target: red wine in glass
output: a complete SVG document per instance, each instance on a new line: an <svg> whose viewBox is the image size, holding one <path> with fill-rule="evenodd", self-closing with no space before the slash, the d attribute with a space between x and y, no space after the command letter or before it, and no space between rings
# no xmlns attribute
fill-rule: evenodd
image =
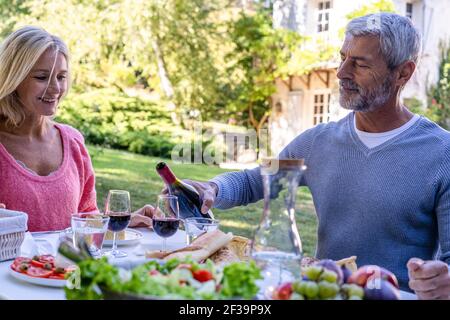
<svg viewBox="0 0 450 320"><path fill-rule="evenodd" d="M117 213L116 212L108 214L109 218L110 218L108 226L108 229L113 232L119 232L126 229L128 226L130 222L131 218L131 214L129 212Z"/></svg>
<svg viewBox="0 0 450 320"><path fill-rule="evenodd" d="M115 258L126 257L127 253L117 250L116 236L118 232L125 230L128 226L131 220L131 214L130 195L128 191L124 190L110 190L108 194L105 206L105 214L109 216L110 218L108 226L108 229L113 232L113 243L112 250L105 253Z"/></svg>
<svg viewBox="0 0 450 320"><path fill-rule="evenodd" d="M152 220L153 226L153 230L160 236L164 238L166 238L170 237L176 233L179 227L180 220L176 218L153 218Z"/></svg>
<svg viewBox="0 0 450 320"><path fill-rule="evenodd" d="M178 198L172 195L158 195L158 201L154 215L152 219L153 230L162 238L162 251L166 251L166 238L170 237L176 233L179 227L180 222Z"/></svg>

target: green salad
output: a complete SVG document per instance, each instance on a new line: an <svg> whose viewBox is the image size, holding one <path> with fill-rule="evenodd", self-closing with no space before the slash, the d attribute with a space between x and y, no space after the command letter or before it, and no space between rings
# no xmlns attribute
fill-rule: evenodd
<svg viewBox="0 0 450 320"><path fill-rule="evenodd" d="M138 266L131 270L121 269L109 264L106 258L81 260L78 264L79 269L73 274L72 285L65 288L66 298L72 300L103 299L105 290L119 294L125 294L142 295L165 299L204 299L208 300L229 299L251 299L255 297L259 289L255 282L262 277L259 269L253 261L247 262L237 262L229 264L223 267L219 267L209 260L201 264L191 260L183 260L173 259L165 262L151 261Z"/></svg>

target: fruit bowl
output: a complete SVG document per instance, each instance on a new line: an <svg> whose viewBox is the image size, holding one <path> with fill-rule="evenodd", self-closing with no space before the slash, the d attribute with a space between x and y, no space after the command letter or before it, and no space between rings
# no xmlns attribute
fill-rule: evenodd
<svg viewBox="0 0 450 320"><path fill-rule="evenodd" d="M338 266L335 261L327 259L318 261L302 270L302 279L296 281L283 283L276 288L268 299L283 300L401 300L401 294L396 276L388 270L375 265L362 266L353 273L344 266L342 267Z"/></svg>

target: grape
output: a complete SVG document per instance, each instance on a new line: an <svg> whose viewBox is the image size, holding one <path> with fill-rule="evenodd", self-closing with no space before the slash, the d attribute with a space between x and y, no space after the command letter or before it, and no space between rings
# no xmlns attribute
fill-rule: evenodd
<svg viewBox="0 0 450 320"><path fill-rule="evenodd" d="M311 266L304 269L304 273L310 280L314 281L318 279L323 270L323 268L319 266Z"/></svg>
<svg viewBox="0 0 450 320"><path fill-rule="evenodd" d="M321 299L325 299L334 298L338 293L340 288L339 287L336 283L332 283L325 281L320 281L318 284L319 292L319 296Z"/></svg>
<svg viewBox="0 0 450 320"><path fill-rule="evenodd" d="M354 287L353 285L350 291L349 290L349 295L352 296L356 296L362 298L364 297L364 290L363 288L356 285Z"/></svg>
<svg viewBox="0 0 450 320"><path fill-rule="evenodd" d="M319 288L317 284L315 282L309 281L305 281L305 290L304 294L308 299L312 299L316 298L319 292Z"/></svg>
<svg viewBox="0 0 450 320"><path fill-rule="evenodd" d="M337 281L340 285L343 281L343 273L341 267L338 266L335 261L334 261L330 259L323 259L325 260L320 260L320 261L316 263L316 265L324 268L330 271L332 271L336 273L337 275Z"/></svg>
<svg viewBox="0 0 450 320"><path fill-rule="evenodd" d="M338 279L338 275L334 272L329 270L324 270L321 275L320 274L319 280L321 280L332 283L336 283Z"/></svg>
<svg viewBox="0 0 450 320"><path fill-rule="evenodd" d="M352 273L345 265L341 267L343 275L343 282L346 283L347 283L349 277L350 277Z"/></svg>
<svg viewBox="0 0 450 320"><path fill-rule="evenodd" d="M304 296L298 293L295 292L291 294L290 299L291 300L305 300Z"/></svg>
<svg viewBox="0 0 450 320"><path fill-rule="evenodd" d="M310 281L301 281L293 288L295 292L300 293L298 294L306 295L306 292L309 285Z"/></svg>
<svg viewBox="0 0 450 320"><path fill-rule="evenodd" d="M304 281L296 281L292 283L292 287L293 291L297 293L302 294L303 292L302 288Z"/></svg>
<svg viewBox="0 0 450 320"><path fill-rule="evenodd" d="M363 298L364 296L364 289L361 287L355 284L344 284L342 287L342 289L346 294L348 297L353 296Z"/></svg>

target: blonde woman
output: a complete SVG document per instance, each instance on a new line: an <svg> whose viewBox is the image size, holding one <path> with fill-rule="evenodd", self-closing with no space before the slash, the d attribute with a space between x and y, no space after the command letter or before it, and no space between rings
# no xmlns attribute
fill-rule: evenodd
<svg viewBox="0 0 450 320"><path fill-rule="evenodd" d="M61 39L38 27L26 26L10 34L3 42L0 47L0 207L27 212L29 217L28 225L29 231L56 230L67 228L70 224L71 213L82 212L98 212L96 200L95 177L90 157L84 143L84 138L77 130L67 125L59 124L52 120L57 110L58 105L69 89L70 80L69 53L66 45ZM134 213L131 225L150 225L150 218L144 215L149 215L153 208L146 206Z"/></svg>

